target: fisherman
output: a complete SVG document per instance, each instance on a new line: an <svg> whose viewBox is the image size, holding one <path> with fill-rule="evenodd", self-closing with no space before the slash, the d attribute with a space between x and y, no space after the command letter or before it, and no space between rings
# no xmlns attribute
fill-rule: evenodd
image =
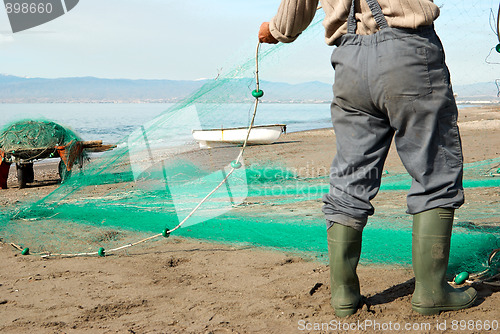
<svg viewBox="0 0 500 334"><path fill-rule="evenodd" d="M407 197L407 213L413 215L412 261L415 278L415 289L411 302L413 310L424 315L437 314L442 311L463 309L472 306L477 294L473 288L455 289L446 282L445 275L447 271L454 211L464 203L462 182L463 170L463 156L457 121L458 112L451 85L442 45L434 30L433 21L439 16L439 8L430 0L326 0L322 0L322 7L325 13L324 25L327 45L335 46L331 59L335 74L333 89L334 97L331 107L332 120L336 138L337 152L330 169L330 191L323 198L327 229L330 267L331 303L337 316L344 317L355 313L362 305L359 282L356 270L361 251L362 231L374 209L370 202L379 190L383 166L393 138L399 155L413 181ZM282 0L276 16L260 26L259 39L262 43L292 43L313 20L319 0Z"/></svg>
<svg viewBox="0 0 500 334"><path fill-rule="evenodd" d="M11 164L5 160L5 153L1 148L0 151L0 189L8 189L7 184L9 173L10 166Z"/></svg>

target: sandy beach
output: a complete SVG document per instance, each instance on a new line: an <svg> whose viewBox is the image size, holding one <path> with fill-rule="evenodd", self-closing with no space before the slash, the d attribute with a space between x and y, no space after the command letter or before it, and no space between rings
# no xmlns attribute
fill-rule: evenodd
<svg viewBox="0 0 500 334"><path fill-rule="evenodd" d="M245 245L218 244L173 235L169 239L143 244L121 254L103 257L63 258L44 259L38 256L23 256L4 239L0 247L0 332L9 333L326 333L493 333L500 331L500 289L484 284L474 284L479 297L472 308L433 316L422 316L411 310L410 301L414 286L412 267L361 265L358 271L365 303L362 309L354 315L344 319L336 318L329 304L329 266L310 257ZM325 176L335 152L335 135L332 128L284 134L276 144L249 147L244 158L247 165L269 162L278 162L295 171L298 176L305 178ZM460 111L459 123L466 164L500 157L500 106L467 107ZM14 166L8 181L9 190L0 190L0 208L11 208L23 202L44 197L59 186L56 163L35 164L35 182L25 189L18 189ZM497 187L466 188L466 202L462 211L475 203L487 203L499 213L487 222L500 226L500 194ZM269 214L276 210L290 210L295 215L310 215L321 217L321 200L273 208L263 205L252 210ZM402 191L381 192L373 202L378 211L399 206L404 213L406 192ZM392 175L405 171L393 146L384 168ZM497 330L484 330L486 324L494 325L496 320Z"/></svg>

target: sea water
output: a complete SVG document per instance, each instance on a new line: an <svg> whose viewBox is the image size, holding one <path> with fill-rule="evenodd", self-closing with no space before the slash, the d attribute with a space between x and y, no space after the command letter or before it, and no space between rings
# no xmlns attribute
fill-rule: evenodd
<svg viewBox="0 0 500 334"><path fill-rule="evenodd" d="M138 104L78 103L48 103L46 104L0 104L0 129L12 122L24 119L41 119L53 121L73 130L85 141L96 140L101 140L105 143L117 143L138 128L172 108L173 104L150 103ZM255 124L259 125L270 124L287 124L287 132L292 132L331 127L330 112L330 104L283 104L259 103ZM197 105L202 120L203 128L222 128L248 126L253 110L253 103L247 104L229 104L211 107L208 117L203 112L205 106ZM200 124L199 120L193 120L193 124Z"/></svg>
<svg viewBox="0 0 500 334"><path fill-rule="evenodd" d="M152 103L136 104L88 103L42 103L40 104L0 104L0 129L12 122L24 119L43 119L53 121L73 130L85 141L96 140L101 140L105 143L118 143L143 125L172 109L173 104ZM260 103L258 107L255 125L276 124L287 124L287 132L293 132L331 127L330 110L330 103L314 104ZM223 128L248 126L254 107L253 103L246 104L196 105L200 118L187 125L197 129L201 123L203 129L212 128Z"/></svg>

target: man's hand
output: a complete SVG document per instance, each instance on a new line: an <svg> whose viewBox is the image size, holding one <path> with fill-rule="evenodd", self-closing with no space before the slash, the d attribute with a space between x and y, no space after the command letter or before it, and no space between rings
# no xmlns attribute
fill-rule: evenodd
<svg viewBox="0 0 500 334"><path fill-rule="evenodd" d="M269 22L264 22L260 27L259 33L258 35L260 43L277 44L279 41L273 37L270 31L269 26Z"/></svg>

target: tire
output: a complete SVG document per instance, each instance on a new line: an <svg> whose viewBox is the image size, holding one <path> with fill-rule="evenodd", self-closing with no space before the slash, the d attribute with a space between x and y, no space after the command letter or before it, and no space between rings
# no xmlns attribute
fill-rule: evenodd
<svg viewBox="0 0 500 334"><path fill-rule="evenodd" d="M22 189L26 187L26 177L27 179L26 171L21 164L16 164L17 177L18 181L18 185L19 189Z"/></svg>
<svg viewBox="0 0 500 334"><path fill-rule="evenodd" d="M26 183L33 183L34 181L34 172L33 163L29 163L27 164L23 164L22 167L24 171Z"/></svg>

